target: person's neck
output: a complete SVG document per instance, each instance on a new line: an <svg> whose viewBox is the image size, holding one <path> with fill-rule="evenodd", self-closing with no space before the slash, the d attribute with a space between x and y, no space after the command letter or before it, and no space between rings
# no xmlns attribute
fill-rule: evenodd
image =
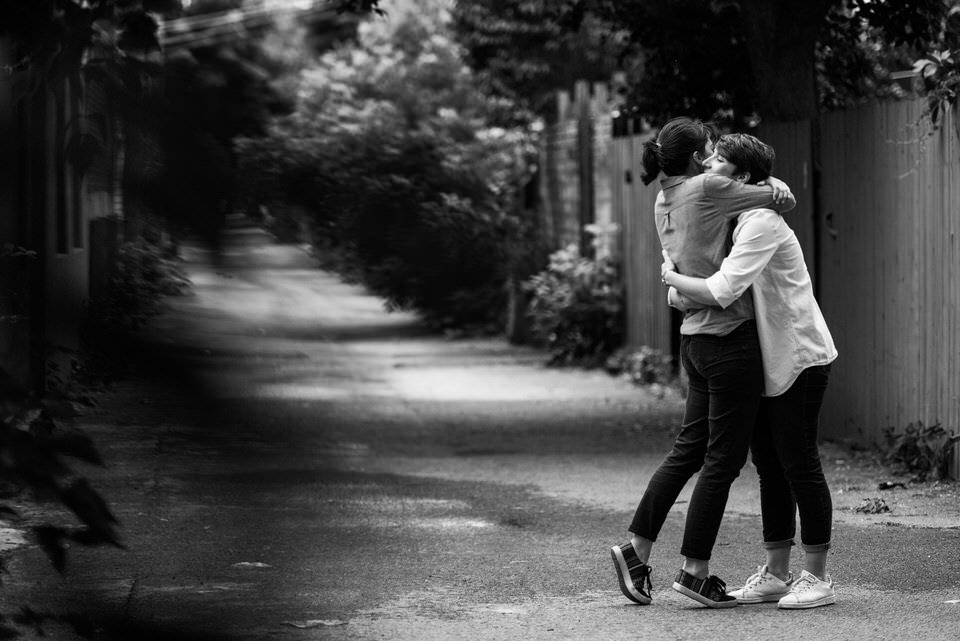
<svg viewBox="0 0 960 641"><path fill-rule="evenodd" d="M687 167L684 175L689 177L696 176L704 172L703 165L698 161L691 157Z"/></svg>

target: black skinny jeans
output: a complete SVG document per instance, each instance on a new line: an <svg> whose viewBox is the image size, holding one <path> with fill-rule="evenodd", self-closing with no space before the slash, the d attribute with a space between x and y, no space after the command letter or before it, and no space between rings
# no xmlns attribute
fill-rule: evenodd
<svg viewBox="0 0 960 641"><path fill-rule="evenodd" d="M689 390L682 427L671 451L652 477L636 511L629 531L655 542L670 509L689 479L700 471L688 508L681 553L687 557L706 560L710 559L732 484L745 464L763 387L761 357L755 321L746 321L725 337L701 334L681 337L681 360L689 379Z"/></svg>
<svg viewBox="0 0 960 641"><path fill-rule="evenodd" d="M796 515L799 507L802 548L809 552L824 551L830 548L832 521L832 499L821 465L818 443L819 415L829 378L830 365L806 368L784 395L762 399L751 447L752 459L759 475L764 547L769 549L792 546L796 530Z"/></svg>

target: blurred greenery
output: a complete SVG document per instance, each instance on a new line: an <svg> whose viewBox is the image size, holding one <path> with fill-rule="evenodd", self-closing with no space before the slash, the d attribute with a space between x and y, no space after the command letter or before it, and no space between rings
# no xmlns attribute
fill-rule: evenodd
<svg viewBox="0 0 960 641"><path fill-rule="evenodd" d="M555 92L559 89L569 90L577 80L604 82L609 80L612 73L624 67L620 58L629 37L626 29L595 14L576 15L570 2L533 2L526 0L471 0L453 2L453 31L456 39L465 48L467 62L475 71L484 91L492 95L501 95L545 117L551 118Z"/></svg>
<svg viewBox="0 0 960 641"><path fill-rule="evenodd" d="M765 0L572 0L561 2L518 0L461 0L456 3L457 35L488 90L540 109L548 105L551 93L572 85L564 70L584 67L582 78L605 79L618 70L626 80L620 112L660 123L678 114L693 115L736 129L748 128L761 120L793 120L813 117L817 111L840 108L876 99L903 97L906 93L891 77L891 72L910 69L916 60L951 50L951 33L957 34L958 0L784 0L773 4ZM938 65L940 72L951 71L950 66Z"/></svg>
<svg viewBox="0 0 960 641"><path fill-rule="evenodd" d="M578 246L574 244L552 253L546 268L528 279L523 285L531 297L528 313L532 321L532 332L535 338L551 351L551 365L575 364L589 366L601 366L623 344L625 306L623 286L617 261L609 257L581 257Z"/></svg>
<svg viewBox="0 0 960 641"><path fill-rule="evenodd" d="M16 521L24 517L10 503L18 503L24 498L38 502L56 502L67 508L78 521L79 525L45 523L39 524L27 523L33 538L48 556L57 571L64 572L66 567L66 552L71 542L86 545L111 545L123 548L118 531L119 523L102 497L72 465L71 459L99 466L105 465L91 439L82 432L59 423L46 408L45 404L18 387L6 373L0 369L0 486L7 503L0 503L0 518Z"/></svg>
<svg viewBox="0 0 960 641"><path fill-rule="evenodd" d="M265 212L267 221L289 231L303 228L324 265L364 284L394 307L415 309L438 327L502 328L509 275L528 249L520 243L526 223L519 193L529 178L534 150L531 130L518 124L516 105L503 98L491 98L482 93L449 32L450 16L443 3L410 0L391 3L389 19L375 18L361 24L356 38L319 57L297 75L295 111L272 120L267 136L240 138L236 144L247 210Z"/></svg>
<svg viewBox="0 0 960 641"><path fill-rule="evenodd" d="M885 460L897 467L900 471L914 475L913 480L924 482L931 476L936 480L942 480L949 477L952 455L957 443L960 439L960 434L944 428L940 423L928 426L921 421L909 424L901 431L888 426L884 431L887 448Z"/></svg>
<svg viewBox="0 0 960 641"><path fill-rule="evenodd" d="M101 342L115 341L120 333L129 334L136 331L152 316L160 312L164 307L165 297L183 295L192 286L181 265L176 246L172 244L141 237L124 243L119 248L116 261L104 297L90 300L87 306L87 322L90 332L101 333L106 337Z"/></svg>

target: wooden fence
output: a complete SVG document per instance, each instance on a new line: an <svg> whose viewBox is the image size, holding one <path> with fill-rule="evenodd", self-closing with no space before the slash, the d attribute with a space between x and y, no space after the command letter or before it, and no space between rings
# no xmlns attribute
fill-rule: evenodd
<svg viewBox="0 0 960 641"><path fill-rule="evenodd" d="M960 253L957 236L960 231L960 157L956 113L947 113L936 131L922 118L923 102L874 104L854 110L825 115L822 120L820 157L822 165L819 299L840 351L824 410L826 434L862 442L882 442L884 428L902 429L912 422L921 421L927 426L939 423L949 430L960 431ZM956 452L954 470L960 470L960 452Z"/></svg>
<svg viewBox="0 0 960 641"><path fill-rule="evenodd" d="M672 354L675 339L670 309L666 306L665 292L660 280L660 244L654 222L653 204L660 187L657 180L647 186L643 185L641 160L642 144L652 133L645 136L633 136L613 139L610 154L610 179L614 222L620 226L622 266L626 291L627 321L627 345L634 348L649 346L660 350L665 354Z"/></svg>
<svg viewBox="0 0 960 641"><path fill-rule="evenodd" d="M909 423L940 424L949 431L960 432L960 143L956 113L947 113L935 131L922 117L923 101L876 104L823 116L818 124L809 121L763 127L759 135L777 149L775 174L790 184L800 204L786 216L799 237L818 292L819 299L841 355L834 366L821 426L825 437L868 445L883 444L887 427L901 432ZM610 152L614 218L623 226L622 246L628 301L628 340L632 348L647 345L670 352L675 338L659 281L659 245L651 216L657 186L643 187L639 179L640 136L614 139ZM953 474L960 470L960 448L955 448ZM814 185L816 162L820 166L819 185Z"/></svg>
<svg viewBox="0 0 960 641"><path fill-rule="evenodd" d="M786 218L800 240L824 312L841 354L833 369L821 425L826 438L882 446L888 427L901 432L909 423L940 424L948 431L960 432L960 185L960 124L956 110L947 110L935 129L925 117L923 100L876 104L821 116L819 120L762 126L759 135L777 149L774 173L791 185L799 204ZM609 248L622 257L627 298L627 346L650 346L674 354L677 342L676 327L659 280L660 248L653 221L653 204L659 187L642 185L640 159L644 134L610 139L606 93L580 84L573 95L558 98L559 121L547 132L544 159L544 199L556 246L576 240L576 225L611 222L620 228L619 242ZM955 447L953 474L960 475L960 449Z"/></svg>

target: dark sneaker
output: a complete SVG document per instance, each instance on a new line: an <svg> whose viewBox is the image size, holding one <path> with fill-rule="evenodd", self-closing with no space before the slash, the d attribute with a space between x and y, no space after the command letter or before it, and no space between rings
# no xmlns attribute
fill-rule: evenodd
<svg viewBox="0 0 960 641"><path fill-rule="evenodd" d="M704 579L699 579L680 569L673 585L673 589L711 608L726 608L735 607L739 604L736 598L727 594L725 583L717 577L712 575Z"/></svg>
<svg viewBox="0 0 960 641"><path fill-rule="evenodd" d="M651 604L652 585L650 579L651 567L645 563L640 561L631 542L611 548L611 554L616 570L621 591L629 600L642 605Z"/></svg>

